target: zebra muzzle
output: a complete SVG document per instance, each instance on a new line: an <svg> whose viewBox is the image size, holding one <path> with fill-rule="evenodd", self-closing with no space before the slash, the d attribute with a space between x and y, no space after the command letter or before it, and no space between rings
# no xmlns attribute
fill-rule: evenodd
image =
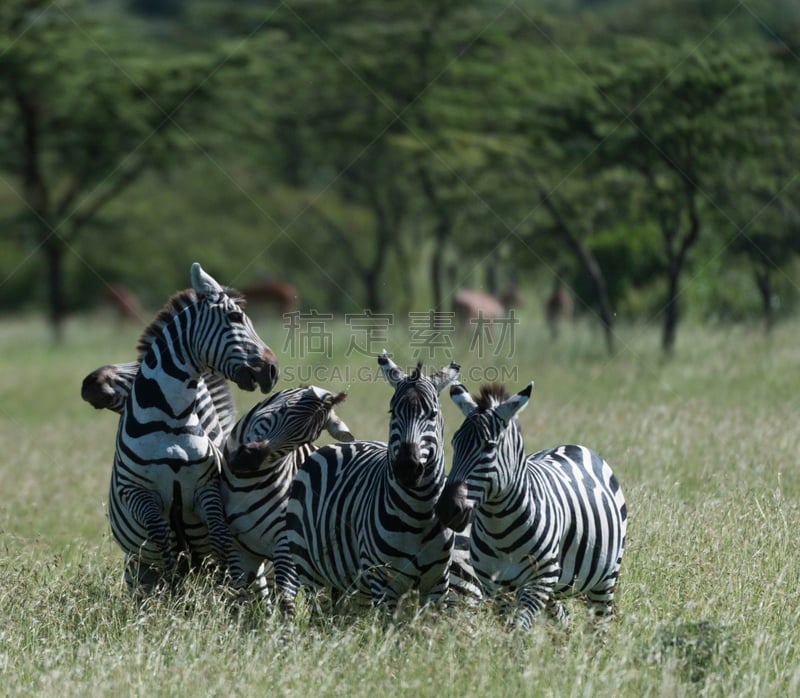
<svg viewBox="0 0 800 698"><path fill-rule="evenodd" d="M250 442L240 446L228 462L228 466L234 474L246 474L256 472L267 458L271 455L272 451L268 440Z"/></svg>
<svg viewBox="0 0 800 698"><path fill-rule="evenodd" d="M279 373L276 360L263 359L265 360L257 366L241 365L235 374L234 380L238 387L247 391L253 391L257 385L263 393L267 393L274 387L277 382Z"/></svg>
<svg viewBox="0 0 800 698"><path fill-rule="evenodd" d="M424 464L422 463L419 445L415 443L402 443L392 463L393 473L400 484L405 487L414 487L420 484L424 473Z"/></svg>
<svg viewBox="0 0 800 698"><path fill-rule="evenodd" d="M467 498L467 484L462 481L446 482L442 493L435 506L435 513L443 525L456 531L460 532L464 530L470 522L472 511L472 506Z"/></svg>

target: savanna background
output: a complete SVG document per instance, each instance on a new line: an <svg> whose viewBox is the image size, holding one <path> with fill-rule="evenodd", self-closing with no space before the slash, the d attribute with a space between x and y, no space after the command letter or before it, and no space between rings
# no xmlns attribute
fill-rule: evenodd
<svg viewBox="0 0 800 698"><path fill-rule="evenodd" d="M3 483L0 501L0 668L4 693L83 695L366 695L649 695L786 696L800 689L799 429L800 359L798 162L800 115L800 10L793 2L649 0L430 2L108 0L92 2L5 0L0 7L0 442ZM374 372L376 352L386 346L404 366L422 358L430 369L457 358L468 388L497 375L514 390L535 379L534 398L521 418L528 450L575 441L597 449L614 467L628 500L629 530L616 621L602 646L584 629L581 603L571 603L572 631L566 635L543 623L527 638L507 633L491 607L425 613L388 626L378 616L299 618L292 627L275 617L238 612L204 579L188 585L185 595L134 604L123 589L120 552L110 537L104 509L117 419L80 402L79 381L97 365L131 359L139 332L172 292L187 286L193 260L235 288L279 280L295 289L290 316L261 303L249 306L259 333L280 357L284 388L305 379L350 394L339 412L359 438L385 438L389 389ZM458 328L450 314L459 289L514 298L492 336L473 323ZM576 316L553 337L544 319L543 301L557 284L573 297ZM107 295L120 284L136 296L134 311L120 317ZM447 441L460 418L444 396ZM236 391L242 410L259 398Z"/></svg>

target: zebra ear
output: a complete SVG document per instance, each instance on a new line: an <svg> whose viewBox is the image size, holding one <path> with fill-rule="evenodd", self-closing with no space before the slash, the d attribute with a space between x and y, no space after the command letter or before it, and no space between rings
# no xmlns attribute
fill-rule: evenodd
<svg viewBox="0 0 800 698"><path fill-rule="evenodd" d="M477 404L466 388L461 384L457 382L451 385L450 390L450 396L453 401L459 408L465 417L472 413L478 406Z"/></svg>
<svg viewBox="0 0 800 698"><path fill-rule="evenodd" d="M329 391L314 385L310 385L305 389L312 393L316 398L322 402L324 402L328 399L332 398L333 394Z"/></svg>
<svg viewBox="0 0 800 698"><path fill-rule="evenodd" d="M507 425L521 411L525 408L529 401L534 383L532 380L524 389L509 398L495 408L495 412Z"/></svg>
<svg viewBox="0 0 800 698"><path fill-rule="evenodd" d="M389 356L385 348L378 358L378 362L384 376L388 383L394 388L404 379L406 378L406 374L395 364Z"/></svg>
<svg viewBox="0 0 800 698"><path fill-rule="evenodd" d="M332 437L341 442L351 442L355 440L354 435L350 432L349 428L335 413L333 409L331 409L328 420L326 424L326 429Z"/></svg>
<svg viewBox="0 0 800 698"><path fill-rule="evenodd" d="M437 393L441 393L444 388L458 379L459 373L461 366L454 361L451 361L449 365L444 367L439 371L430 376L430 380L432 381Z"/></svg>
<svg viewBox="0 0 800 698"><path fill-rule="evenodd" d="M195 261L191 268L191 279L192 287L200 298L210 297L213 300L224 292L222 286L212 277L204 271L199 263Z"/></svg>

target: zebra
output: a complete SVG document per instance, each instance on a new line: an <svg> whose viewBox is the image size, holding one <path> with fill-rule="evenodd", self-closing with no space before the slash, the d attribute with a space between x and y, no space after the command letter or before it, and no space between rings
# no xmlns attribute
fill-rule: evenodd
<svg viewBox="0 0 800 698"><path fill-rule="evenodd" d="M346 424L336 415L334 407L345 399L345 393L336 394L315 386L284 389L254 406L237 423L226 440L220 482L224 510L233 538L233 546L229 561L230 571L236 586L241 590L256 582L263 600L268 603L264 562L271 568L273 560L289 556L284 534L285 510L292 479L302 462L318 448L313 443L324 429L338 441L349 442L355 439Z"/></svg>
<svg viewBox="0 0 800 698"><path fill-rule="evenodd" d="M304 459L317 448L313 443L325 428L338 441L350 441L354 439L347 426L335 413L334 406L345 399L345 393L335 394L315 386L286 389L274 394L252 407L232 428L220 427L219 422L229 424L234 413L232 398L227 381L213 373L198 378L196 410L199 421L217 447L223 450L220 486L226 520L232 530L233 542L229 555L229 572L240 590L256 581L263 601L268 603L266 576L262 563L271 561L275 553L275 540L283 527L285 506L291 479ZM98 409L104 408L120 412L139 369L139 362L105 365L90 373L83 382L82 395L84 399Z"/></svg>
<svg viewBox="0 0 800 698"><path fill-rule="evenodd" d="M365 441L323 446L305 460L293 480L286 515L286 531L292 564L276 561L275 573L283 610L291 615L298 586L331 589L334 597L354 591L358 598L393 612L401 595L415 588L426 602L438 601L447 591L454 534L434 516L434 506L445 482L442 442L443 421L440 410L439 392L457 378L460 367L454 362L428 378L422 375L420 363L408 376L384 352L377 360L384 376L395 391L390 403L389 442Z"/></svg>
<svg viewBox="0 0 800 698"><path fill-rule="evenodd" d="M476 574L486 592L515 591L518 603L512 625L524 631L530 628L535 617L545 608L559 620L566 621L566 611L559 598L583 594L597 620L610 615L626 537L627 510L622 491L609 465L590 449L577 445L562 445L525 456L523 440L516 415L527 405L534 382L510 398L501 385L484 385L476 401L461 384L453 384L449 393L466 418L453 437L453 464L435 510L443 522L459 531L471 520L470 556Z"/></svg>
<svg viewBox="0 0 800 698"><path fill-rule="evenodd" d="M174 295L143 333L138 346L140 365L121 412L109 492L109 521L114 538L126 554L125 582L129 590L147 591L176 568L180 552L188 552L192 564L210 555L221 569L225 570L232 539L224 517L219 485L220 451L204 430L195 411L199 378L215 370L244 390L254 390L257 384L264 393L272 389L278 378L277 359L259 337L242 309L242 299L233 290L223 288L195 262L191 268L192 288Z"/></svg>
<svg viewBox="0 0 800 698"><path fill-rule="evenodd" d="M221 375L209 371L198 376L195 406L195 412L201 428L218 449L223 449L226 437L231 430L235 421L236 411L232 393L228 381ZM97 409L108 409L120 415L140 368L140 361L103 365L87 375L82 384L81 395L83 399Z"/></svg>

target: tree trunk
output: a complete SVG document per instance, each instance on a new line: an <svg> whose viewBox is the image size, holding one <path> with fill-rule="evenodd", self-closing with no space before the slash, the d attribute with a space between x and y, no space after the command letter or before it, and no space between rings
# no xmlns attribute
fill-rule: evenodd
<svg viewBox="0 0 800 698"><path fill-rule="evenodd" d="M613 318L604 275L599 264L589 248L573 233L553 201L548 196L542 196L542 202L551 214L556 224L556 232L579 259L581 265L589 276L597 307L597 311L603 330L607 350L609 354L613 354L615 349L613 327Z"/></svg>
<svg viewBox="0 0 800 698"><path fill-rule="evenodd" d="M377 268L373 267L364 273L364 281L366 294L367 308L376 313L381 312L382 308L382 303L380 289L380 274Z"/></svg>
<svg viewBox="0 0 800 698"><path fill-rule="evenodd" d="M433 299L433 309L438 312L443 310L444 295L443 291L444 257L444 253L443 246L437 242L431 258L431 266L430 270L431 276L431 284Z"/></svg>
<svg viewBox="0 0 800 698"><path fill-rule="evenodd" d="M66 306L64 300L64 275L63 271L64 255L64 246L58 237L54 235L46 241L44 248L47 270L49 317L55 342L60 342L63 337L63 325L66 313Z"/></svg>
<svg viewBox="0 0 800 698"><path fill-rule="evenodd" d="M611 309L604 275L596 259L589 249L580 240L574 239L573 248L585 270L589 274L597 306L597 310L603 331L607 350L609 354L613 354L615 349L613 327L613 317Z"/></svg>
<svg viewBox="0 0 800 698"><path fill-rule="evenodd" d="M419 166L418 171L423 190L434 214L436 221L434 232L434 240L435 246L432 254L430 270L433 299L433 309L437 312L444 311L444 292L443 287L445 252L446 244L452 234L452 222L446 206L441 200L428 170L423 166Z"/></svg>
<svg viewBox="0 0 800 698"><path fill-rule="evenodd" d="M770 335L774 322L774 313L773 292L770 273L768 269L757 269L755 272L755 278L759 293L761 298L765 333Z"/></svg>
<svg viewBox="0 0 800 698"><path fill-rule="evenodd" d="M671 354L674 349L678 321L679 307L679 280L681 269L681 265L675 262L669 264L667 275L667 281L668 285L666 302L664 312L664 321L662 331L662 349L665 354Z"/></svg>

